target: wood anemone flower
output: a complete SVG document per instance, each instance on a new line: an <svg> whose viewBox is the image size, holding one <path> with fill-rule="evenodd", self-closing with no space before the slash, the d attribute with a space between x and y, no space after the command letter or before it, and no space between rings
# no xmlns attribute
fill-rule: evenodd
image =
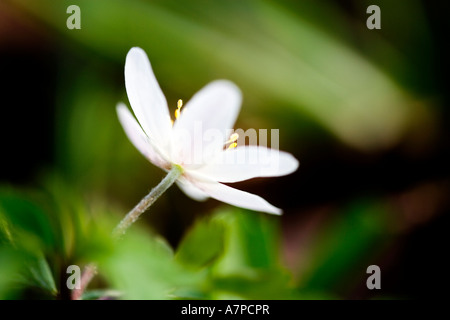
<svg viewBox="0 0 450 320"><path fill-rule="evenodd" d="M236 146L237 134L230 134L239 113L242 99L240 89L230 81L222 80L213 81L197 92L183 108L180 99L175 115L175 122L171 119L166 99L156 79L147 56L143 50L135 47L127 54L125 66L125 81L128 98L138 122L123 103L117 105L118 117L129 139L138 150L153 164L167 171L177 168L179 173L175 181L182 191L195 200L204 200L210 197L240 207L273 214L282 214L281 209L275 207L259 196L233 188L222 183L232 183L258 177L280 176L290 174L298 168L299 162L289 153L260 146Z"/></svg>

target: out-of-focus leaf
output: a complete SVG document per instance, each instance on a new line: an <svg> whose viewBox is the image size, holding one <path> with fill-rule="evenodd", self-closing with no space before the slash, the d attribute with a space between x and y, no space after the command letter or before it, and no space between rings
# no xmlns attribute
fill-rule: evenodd
<svg viewBox="0 0 450 320"><path fill-rule="evenodd" d="M7 189L0 191L0 254L5 260L0 262L0 272L4 277L1 281L6 287L13 288L8 294L30 299L37 298L44 298L53 299L61 296L61 291L68 291L64 279L67 265L94 261L101 256L108 254L111 242L111 217L107 216L103 207L99 207L96 216L97 220L92 220L86 208L81 206L74 193L54 178L53 183L48 182L45 188L48 193L40 192L40 194Z"/></svg>
<svg viewBox="0 0 450 320"><path fill-rule="evenodd" d="M3 222L1 223L5 228L6 236L14 241L14 232L18 232L22 233L23 237L28 237L30 241L28 243L30 251L43 247L54 248L57 244L57 240L54 233L54 222L50 220L49 215L35 202L20 194L6 190L0 192L0 210L3 214Z"/></svg>
<svg viewBox="0 0 450 320"><path fill-rule="evenodd" d="M375 150L391 146L399 140L417 118L417 107L406 92L386 74L360 54L350 42L335 38L320 30L302 17L301 12L296 14L274 1L240 1L238 5L222 2L213 2L205 7L205 1L192 1L181 7L172 1L157 1L147 2L136 0L95 1L81 0L77 3L82 9L82 30L67 30L64 13L71 2L45 0L37 2L18 0L20 6L52 26L66 37L98 52L102 55L123 63L126 52L133 46L142 46L149 54L158 78L164 87L169 84L183 95L190 95L212 77L226 77L235 81L247 92L261 100L276 101L278 110L281 106L293 106L288 110L300 116L308 115L345 142L364 150ZM273 108L273 104L266 104L267 109ZM180 74L191 75L184 78Z"/></svg>
<svg viewBox="0 0 450 320"><path fill-rule="evenodd" d="M294 299L298 294L291 285L291 276L282 266L280 262L280 240L278 218L235 208L233 209L223 209L214 213L214 220L220 222L224 228L224 253L211 264L211 272L208 276L206 291L209 298L216 299Z"/></svg>
<svg viewBox="0 0 450 320"><path fill-rule="evenodd" d="M226 253L220 258L215 267L215 271L219 274L246 274L251 268L260 269L272 269L280 267L279 236L279 226L276 217L238 209L232 209L218 213L217 218L223 221L226 226L225 239L225 249Z"/></svg>
<svg viewBox="0 0 450 320"><path fill-rule="evenodd" d="M290 275L280 269L268 271L254 270L253 275L239 276L233 276L217 277L212 279L212 285L214 289L211 295L211 299L242 299L259 300L264 299L277 300L296 299L300 297L299 295L290 284Z"/></svg>
<svg viewBox="0 0 450 320"><path fill-rule="evenodd" d="M82 296L82 300L110 300L117 299L121 297L121 293L117 291L113 290L105 289L107 290L89 290L84 292Z"/></svg>
<svg viewBox="0 0 450 320"><path fill-rule="evenodd" d="M126 232L128 233L117 244L111 255L103 258L100 264L99 271L105 274L113 289L120 291L125 299L168 299L173 297L173 292L178 288L197 281L195 274L188 272L175 263L172 250L163 240L137 229L138 228L134 227Z"/></svg>
<svg viewBox="0 0 450 320"><path fill-rule="evenodd" d="M4 191L0 193L0 250L5 257L0 266L0 271L5 277L4 282L9 282L11 286L16 288L17 294L22 289L30 288L34 287L39 288L42 292L46 291L45 296L51 297L57 295L57 290L51 269L43 255L44 250L50 251L55 248L55 243L57 240L53 232L53 227L46 218L50 218L37 203L31 201L24 196L10 191ZM13 265L13 269L8 268Z"/></svg>
<svg viewBox="0 0 450 320"><path fill-rule="evenodd" d="M57 176L48 176L43 188L52 196L50 200L52 207L52 216L57 224L56 228L61 246L61 259L67 263L72 260L80 260L88 263L102 254L107 254L112 244L111 231L117 222L120 215L111 207L94 197L90 201L89 206L81 199L78 191L65 183Z"/></svg>
<svg viewBox="0 0 450 320"><path fill-rule="evenodd" d="M216 259L223 253L224 245L224 227L221 221L214 219L210 219L206 220L200 220L195 225L187 234L182 241L177 250L175 257L178 262L184 265L195 267L201 267L212 262Z"/></svg>
<svg viewBox="0 0 450 320"><path fill-rule="evenodd" d="M17 283L19 279L18 271L22 264L21 259L24 257L16 251L12 250L12 248L8 248L0 246L0 300L7 299L14 299L20 297L17 286Z"/></svg>
<svg viewBox="0 0 450 320"><path fill-rule="evenodd" d="M29 268L31 275L38 285L42 288L52 293L56 296L57 290L53 276L50 268L45 258L41 254L36 260L35 264L30 266Z"/></svg>
<svg viewBox="0 0 450 320"><path fill-rule="evenodd" d="M13 236L11 231L11 227L9 225L9 221L6 220L6 218L2 212L2 210L0 207L0 246L12 246L14 245Z"/></svg>
<svg viewBox="0 0 450 320"><path fill-rule="evenodd" d="M0 253L3 257L0 261L0 273L3 273L4 279L0 279L0 287L2 282L5 287L16 288L12 292L18 295L21 289L31 288L35 287L42 291L43 296L52 297L56 296L57 290L54 278L51 270L42 252L46 249L45 245L40 242L40 234L35 234L29 230L21 229L21 225L18 225L14 228L10 227L11 222L6 219L6 214L1 212L4 208L0 208ZM15 210L9 205L7 205L8 211Z"/></svg>

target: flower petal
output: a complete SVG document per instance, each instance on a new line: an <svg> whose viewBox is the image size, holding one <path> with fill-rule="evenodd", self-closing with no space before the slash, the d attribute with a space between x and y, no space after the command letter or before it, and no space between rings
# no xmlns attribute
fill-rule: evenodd
<svg viewBox="0 0 450 320"><path fill-rule="evenodd" d="M127 136L134 146L150 161L154 164L160 167L164 167L167 163L158 153L153 147L150 141L129 110L123 103L119 103L116 108L119 120Z"/></svg>
<svg viewBox="0 0 450 320"><path fill-rule="evenodd" d="M196 187L185 179L179 178L179 179L176 183L179 188L189 197L197 201L204 201L208 199L209 197L208 195Z"/></svg>
<svg viewBox="0 0 450 320"><path fill-rule="evenodd" d="M175 121L173 129L172 159L177 163L187 165L195 165L201 164L205 156L221 151L225 142L229 135L239 113L242 99L240 89L233 83L226 80L216 80L207 85L198 92L192 98L181 111L179 118Z"/></svg>
<svg viewBox="0 0 450 320"><path fill-rule="evenodd" d="M222 182L236 182L258 177L283 176L291 173L297 170L299 164L298 160L289 153L260 146L240 146L240 147L225 150L211 163L192 171L191 174L198 178L205 178Z"/></svg>
<svg viewBox="0 0 450 320"><path fill-rule="evenodd" d="M210 182L194 180L193 184L205 193L211 197L220 201L228 203L235 206L257 211L259 211L278 215L282 214L282 210L272 205L262 198L254 194L249 193L241 190L236 189L220 183L214 182Z"/></svg>
<svg viewBox="0 0 450 320"><path fill-rule="evenodd" d="M165 149L169 140L171 129L171 124L169 112L166 99L157 81L153 72L148 58L145 52L140 48L134 47L127 54L125 66L125 82L128 98L135 115L148 137L152 139L154 144L157 144L161 149Z"/></svg>

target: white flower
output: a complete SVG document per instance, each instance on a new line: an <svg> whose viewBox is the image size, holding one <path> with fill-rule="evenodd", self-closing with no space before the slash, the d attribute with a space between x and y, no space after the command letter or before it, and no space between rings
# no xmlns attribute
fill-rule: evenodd
<svg viewBox="0 0 450 320"><path fill-rule="evenodd" d="M182 167L183 173L176 183L182 191L192 198L201 201L210 197L243 208L275 214L281 214L281 209L275 207L259 196L230 187L219 182L229 183L241 181L257 177L280 176L294 172L298 167L299 163L291 154L259 146L235 146L235 136L230 140L234 148L225 148L230 132L239 113L241 102L241 92L232 82L221 80L212 82L196 93L180 112L181 103L177 112L177 118L174 123L171 119L166 99L153 73L148 57L141 48L132 48L126 57L125 72L125 81L128 98L139 124L125 105L120 102L117 107L118 117L128 137L133 144L150 162L167 171L174 165Z"/></svg>

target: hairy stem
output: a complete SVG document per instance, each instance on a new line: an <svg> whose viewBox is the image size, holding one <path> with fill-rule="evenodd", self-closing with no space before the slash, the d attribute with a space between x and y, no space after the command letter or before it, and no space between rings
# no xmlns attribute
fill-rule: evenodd
<svg viewBox="0 0 450 320"><path fill-rule="evenodd" d="M151 190L149 194L144 197L122 220L113 231L113 237L118 238L123 235L130 226L138 219L140 215L148 209L183 173L183 169L177 165L173 165L172 169L168 173L166 177L155 187Z"/></svg>
<svg viewBox="0 0 450 320"><path fill-rule="evenodd" d="M175 164L163 180L155 187L126 215L113 231L113 237L117 239L124 234L129 227L138 219L140 215L148 209L183 173L183 168ZM89 283L95 275L97 271L97 266L94 264L89 264L83 272L81 279L81 284L80 289L73 290L71 296L72 300L80 300Z"/></svg>

